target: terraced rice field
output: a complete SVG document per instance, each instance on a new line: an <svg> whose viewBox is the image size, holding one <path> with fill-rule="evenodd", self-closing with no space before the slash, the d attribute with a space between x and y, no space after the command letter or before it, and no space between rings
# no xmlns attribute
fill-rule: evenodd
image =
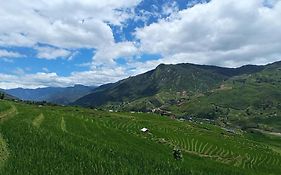
<svg viewBox="0 0 281 175"><path fill-rule="evenodd" d="M281 174L281 153L277 150L281 150L281 139L265 137L261 140L247 133L235 134L209 124L202 124L173 120L160 116L149 114L113 113L81 108L65 107L38 106L4 101L0 101L0 174L6 175L13 174L100 174L200 174ZM174 160L173 153L174 148L181 149L183 160ZM149 128L149 133L143 133L139 131L144 127Z"/></svg>

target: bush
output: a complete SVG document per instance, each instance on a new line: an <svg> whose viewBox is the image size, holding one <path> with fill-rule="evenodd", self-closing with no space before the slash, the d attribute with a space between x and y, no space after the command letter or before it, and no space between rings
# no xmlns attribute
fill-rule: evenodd
<svg viewBox="0 0 281 175"><path fill-rule="evenodd" d="M5 96L5 94L4 93L0 93L0 99L2 99L3 100Z"/></svg>
<svg viewBox="0 0 281 175"><path fill-rule="evenodd" d="M180 149L176 148L174 148L173 151L173 155L175 160L181 160L182 159L182 155Z"/></svg>

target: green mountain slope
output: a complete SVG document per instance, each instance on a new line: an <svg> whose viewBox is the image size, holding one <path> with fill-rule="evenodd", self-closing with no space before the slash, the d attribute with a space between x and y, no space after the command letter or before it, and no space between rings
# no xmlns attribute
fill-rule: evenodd
<svg viewBox="0 0 281 175"><path fill-rule="evenodd" d="M180 106L171 106L168 108L176 113L181 114L193 115L193 116L202 118L219 119L229 123L233 123L246 128L258 128L272 131L276 130L281 131L281 63L277 62L266 66L265 69L257 73L246 75L233 77L223 83L221 88L205 93L202 97L195 98L190 101L186 101Z"/></svg>
<svg viewBox="0 0 281 175"><path fill-rule="evenodd" d="M281 61L263 66L257 66L249 65L234 69L211 66L187 64L169 65L159 65L156 69L143 74L120 81L116 83L101 87L101 88L75 102L76 105L100 107L112 110L154 112L169 115L173 115L184 118L188 118L193 117L201 119L209 119L220 125L224 125L246 129L258 129L277 132L281 132Z"/></svg>
<svg viewBox="0 0 281 175"><path fill-rule="evenodd" d="M281 170L281 138L276 136L269 136L265 134L248 133L237 130L230 132L225 129L204 122L202 123L174 120L153 114L135 113L107 112L81 108L69 107L28 105L23 103L16 103L8 101L0 101L1 110L0 115L0 174L6 175L29 174L68 174L114 174L118 175L129 174L135 175L139 174L158 175L173 174L182 175L197 174L205 175L209 174L224 175L240 174L251 175L267 174L278 175ZM139 130L144 127L148 128L149 132L143 133ZM182 159L176 160L174 148Z"/></svg>
<svg viewBox="0 0 281 175"><path fill-rule="evenodd" d="M116 83L98 88L92 93L76 101L74 104L84 106L95 106L106 105L114 103L119 103L119 104L131 102L147 97L153 97L158 94L166 94L164 101L174 99L178 93L182 93L186 96L191 96L200 93L206 92L218 87L221 83L231 77L242 74L256 72L262 70L263 66L246 66L235 69L201 65L188 64L168 65L161 64L156 69L140 75L122 80ZM161 100L155 103L162 104Z"/></svg>

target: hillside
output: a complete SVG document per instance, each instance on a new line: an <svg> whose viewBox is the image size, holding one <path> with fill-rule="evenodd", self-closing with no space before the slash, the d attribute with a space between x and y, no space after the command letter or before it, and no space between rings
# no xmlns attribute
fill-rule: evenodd
<svg viewBox="0 0 281 175"><path fill-rule="evenodd" d="M3 94L4 99L17 99L17 98L7 93L6 93L4 89L0 89L0 96Z"/></svg>
<svg viewBox="0 0 281 175"><path fill-rule="evenodd" d="M4 90L8 93L18 98L23 100L34 101L45 101L57 104L63 104L65 105L71 103L80 98L92 92L92 90L96 87L91 87L80 85L74 85L76 86L63 88L59 87L49 87L45 88L29 89L27 89L20 88Z"/></svg>
<svg viewBox="0 0 281 175"><path fill-rule="evenodd" d="M202 118L217 119L229 124L234 124L244 128L257 128L272 131L281 131L281 66L281 62L277 62L266 66L265 69L257 73L246 75L233 77L223 83L220 88L206 93L200 97L185 102L179 106L171 106L167 109L182 115L192 115L196 117Z"/></svg>
<svg viewBox="0 0 281 175"><path fill-rule="evenodd" d="M147 97L154 97L158 94L164 95L164 101L174 100L178 96L177 93L183 93L185 97L206 92L218 87L224 81L234 76L238 75L247 74L259 71L263 69L263 66L256 66L250 65L237 68L225 68L213 66L189 64L167 65L161 64L155 69L146 73L133 77L131 77L105 87L97 88L93 93L81 98L74 103L75 105L88 106L98 106L116 103L120 104L135 101ZM154 107L164 104L159 99Z"/></svg>
<svg viewBox="0 0 281 175"><path fill-rule="evenodd" d="M160 65L155 70L111 84L101 89L97 88L94 92L78 100L73 104L90 107L101 107L110 110L154 112L166 115L174 115L180 118L189 118L191 117L211 120L219 125L234 127L238 127L244 129L260 129L270 131L281 132L281 61L263 66L259 66L249 65L238 68L224 68L213 66L187 64L169 65Z"/></svg>
<svg viewBox="0 0 281 175"><path fill-rule="evenodd" d="M281 170L281 138L276 136L269 136L268 134L248 133L237 130L231 131L204 122L200 123L196 122L175 120L153 114L135 113L107 112L96 110L72 107L44 106L30 105L0 100L0 174L6 175L29 174L58 174L62 175L77 174L114 174L118 175L129 174L135 175L140 174L156 175L175 174L180 175L199 174L203 175L207 174L226 175L239 174L252 175L267 174L278 175ZM145 126L150 130L145 134L139 130Z"/></svg>

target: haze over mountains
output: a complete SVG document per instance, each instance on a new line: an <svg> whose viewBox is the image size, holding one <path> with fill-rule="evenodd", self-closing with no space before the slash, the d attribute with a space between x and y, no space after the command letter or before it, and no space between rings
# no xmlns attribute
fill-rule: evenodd
<svg viewBox="0 0 281 175"><path fill-rule="evenodd" d="M6 93L4 89L0 89L0 94L4 94L4 98L7 99L15 99L17 98L13 96L7 93Z"/></svg>
<svg viewBox="0 0 281 175"><path fill-rule="evenodd" d="M61 88L63 87L51 87L32 89L25 89L21 88L11 89L5 90L5 92L18 98L23 100L34 101L45 101L57 104L61 104L65 105L71 103L80 98L92 92L92 90L96 88L82 85L76 85L72 87Z"/></svg>

